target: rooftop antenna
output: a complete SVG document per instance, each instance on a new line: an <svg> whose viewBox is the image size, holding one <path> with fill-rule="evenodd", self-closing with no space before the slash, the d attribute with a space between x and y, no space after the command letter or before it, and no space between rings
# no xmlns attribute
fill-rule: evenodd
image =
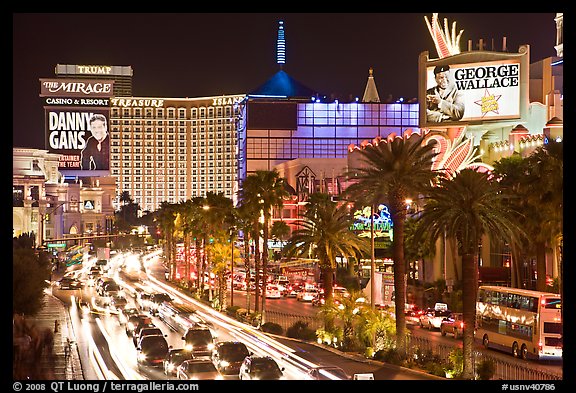
<svg viewBox="0 0 576 393"><path fill-rule="evenodd" d="M283 21L279 21L278 35L277 40L277 64L279 64L281 70L283 67L283 63L284 65L286 60L286 56L285 49L286 51L285 40L284 28L283 26L284 22Z"/></svg>

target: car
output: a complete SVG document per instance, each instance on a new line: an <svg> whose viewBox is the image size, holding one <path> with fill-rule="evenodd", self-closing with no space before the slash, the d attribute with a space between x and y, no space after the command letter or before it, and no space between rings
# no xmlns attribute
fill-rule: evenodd
<svg viewBox="0 0 576 393"><path fill-rule="evenodd" d="M152 294L147 292L138 291L137 293L136 300L137 305L139 306L141 310L145 311L150 309L151 303Z"/></svg>
<svg viewBox="0 0 576 393"><path fill-rule="evenodd" d="M419 324L421 328L428 328L429 330L436 329L440 329L441 324L443 319L447 317L451 314L451 310L439 310L429 309L421 315L420 314Z"/></svg>
<svg viewBox="0 0 576 393"><path fill-rule="evenodd" d="M189 351L195 356L211 356L213 350L215 346L215 341L211 331L207 326L198 324L187 329L182 339L184 342L184 348Z"/></svg>
<svg viewBox="0 0 576 393"><path fill-rule="evenodd" d="M255 356L251 355L244 358L239 373L239 380L276 380L283 379L284 375L283 374L284 368L280 368L274 359L269 356Z"/></svg>
<svg viewBox="0 0 576 393"><path fill-rule="evenodd" d="M144 325L141 329L137 331L135 330L133 335L132 338L135 346L138 346L138 343L140 339L146 336L151 335L158 335L162 336L167 337L161 330L161 329L155 326L148 326Z"/></svg>
<svg viewBox="0 0 576 393"><path fill-rule="evenodd" d="M120 310L117 315L118 315L118 319L120 324L122 325L126 324L131 316L140 314L139 310L133 307L127 307Z"/></svg>
<svg viewBox="0 0 576 393"><path fill-rule="evenodd" d="M220 380L224 378L222 376L210 359L204 359L190 359L183 361L177 369L177 378L180 380Z"/></svg>
<svg viewBox="0 0 576 393"><path fill-rule="evenodd" d="M285 297L296 298L298 293L302 291L303 290L303 286L299 283L294 282L296 283L290 283L287 285L283 294Z"/></svg>
<svg viewBox="0 0 576 393"><path fill-rule="evenodd" d="M58 281L59 285L59 288L63 290L71 290L82 289L83 285L83 284L80 280L70 277L64 277Z"/></svg>
<svg viewBox="0 0 576 393"><path fill-rule="evenodd" d="M157 313L158 309L159 306L164 302L172 302L173 300L171 296L166 293L153 293L150 298L150 302L149 300L148 305L149 310L153 315Z"/></svg>
<svg viewBox="0 0 576 393"><path fill-rule="evenodd" d="M307 287L304 291L298 293L296 297L297 301L306 302L311 302L318 296L319 292L316 288L311 287Z"/></svg>
<svg viewBox="0 0 576 393"><path fill-rule="evenodd" d="M266 290L266 298L273 299L280 299L282 296L282 294L278 286L276 285L267 285Z"/></svg>
<svg viewBox="0 0 576 393"><path fill-rule="evenodd" d="M132 336L136 329L140 329L142 325L146 324L147 325L153 325L151 317L149 315L140 313L135 315L130 316L126 324L125 330L128 335Z"/></svg>
<svg viewBox="0 0 576 393"><path fill-rule="evenodd" d="M177 369L183 361L193 359L192 353L183 348L174 348L170 347L168 352L163 362L164 374L168 376L177 376Z"/></svg>
<svg viewBox="0 0 576 393"><path fill-rule="evenodd" d="M337 366L317 366L309 369L307 373L307 379L316 380L349 380L350 378L348 374L341 368Z"/></svg>
<svg viewBox="0 0 576 393"><path fill-rule="evenodd" d="M154 335L142 337L137 347L137 364L139 369L142 366L162 367L164 359L165 359L169 348L168 343L164 336Z"/></svg>
<svg viewBox="0 0 576 393"><path fill-rule="evenodd" d="M463 332L464 325L463 318L463 313L455 313L453 312L447 317L442 320L440 328L441 335L444 336L448 333L453 334L456 339L462 336Z"/></svg>
<svg viewBox="0 0 576 393"><path fill-rule="evenodd" d="M246 357L253 354L248 349L245 344L239 341L223 341L216 343L212 353L212 361L223 376L234 377L238 378L242 363Z"/></svg>
<svg viewBox="0 0 576 393"><path fill-rule="evenodd" d="M112 310L119 312L125 308L126 308L127 304L127 300L124 296L120 295L116 295L111 298L110 302L110 306Z"/></svg>

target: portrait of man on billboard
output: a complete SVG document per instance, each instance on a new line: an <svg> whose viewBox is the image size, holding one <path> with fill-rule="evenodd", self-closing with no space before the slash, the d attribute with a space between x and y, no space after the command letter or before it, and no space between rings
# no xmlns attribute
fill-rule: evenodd
<svg viewBox="0 0 576 393"><path fill-rule="evenodd" d="M465 106L463 93L458 89L451 76L449 65L439 65L434 68L434 74L436 85L426 90L426 102L427 108L426 112L427 122L437 123L457 121L461 120L464 114Z"/></svg>
<svg viewBox="0 0 576 393"><path fill-rule="evenodd" d="M81 151L81 169L86 170L105 170L109 169L109 142L107 124L107 120L105 116L101 114L94 114L89 120L91 135L87 140L85 148Z"/></svg>

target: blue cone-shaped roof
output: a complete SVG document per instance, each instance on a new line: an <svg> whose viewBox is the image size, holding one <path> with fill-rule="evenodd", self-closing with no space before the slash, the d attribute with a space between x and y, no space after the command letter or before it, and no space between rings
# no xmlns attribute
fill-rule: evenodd
<svg viewBox="0 0 576 393"><path fill-rule="evenodd" d="M317 92L307 87L295 80L282 70L281 70L262 85L248 94L250 95L265 96L284 96L288 98L309 98L317 95Z"/></svg>

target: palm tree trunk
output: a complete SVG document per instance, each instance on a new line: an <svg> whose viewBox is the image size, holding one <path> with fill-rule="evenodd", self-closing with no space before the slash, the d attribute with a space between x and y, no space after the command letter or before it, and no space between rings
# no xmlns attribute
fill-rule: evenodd
<svg viewBox="0 0 576 393"><path fill-rule="evenodd" d="M260 289L260 249L259 242L260 237L258 236L258 232L256 232L254 249L255 249L254 257L255 263L255 310L256 312L260 311L259 303Z"/></svg>
<svg viewBox="0 0 576 393"><path fill-rule="evenodd" d="M325 304L330 304L333 298L333 269L329 261L324 261L322 271L324 286ZM325 331L332 331L334 327L334 318L331 314L325 317Z"/></svg>
<svg viewBox="0 0 576 393"><path fill-rule="evenodd" d="M474 257L474 253L468 253L462 256L462 269L463 275L462 279L463 287L462 299L463 303L463 319L464 323L463 336L463 372L462 377L465 379L474 379L475 372L473 367L474 347L474 331L476 316L476 290L477 286L476 269Z"/></svg>
<svg viewBox="0 0 576 393"><path fill-rule="evenodd" d="M269 221L268 217L265 217L263 232L263 247L262 258L263 274L262 281L263 279L262 294L261 321L261 325L265 323L266 299L267 283L267 279L268 271L267 273L268 257L268 245L267 243L269 235Z"/></svg>
<svg viewBox="0 0 576 393"><path fill-rule="evenodd" d="M250 313L251 303L251 298L250 281L251 275L250 252L248 231L244 231L244 262L245 270L246 292L247 294L246 299L246 308Z"/></svg>
<svg viewBox="0 0 576 393"><path fill-rule="evenodd" d="M406 358L406 325L405 321L406 285L406 274L404 254L404 230L406 214L406 210L403 197L391 198L391 216L393 223L393 236L392 249L394 264L395 311L396 319L396 344L398 352L403 359Z"/></svg>

